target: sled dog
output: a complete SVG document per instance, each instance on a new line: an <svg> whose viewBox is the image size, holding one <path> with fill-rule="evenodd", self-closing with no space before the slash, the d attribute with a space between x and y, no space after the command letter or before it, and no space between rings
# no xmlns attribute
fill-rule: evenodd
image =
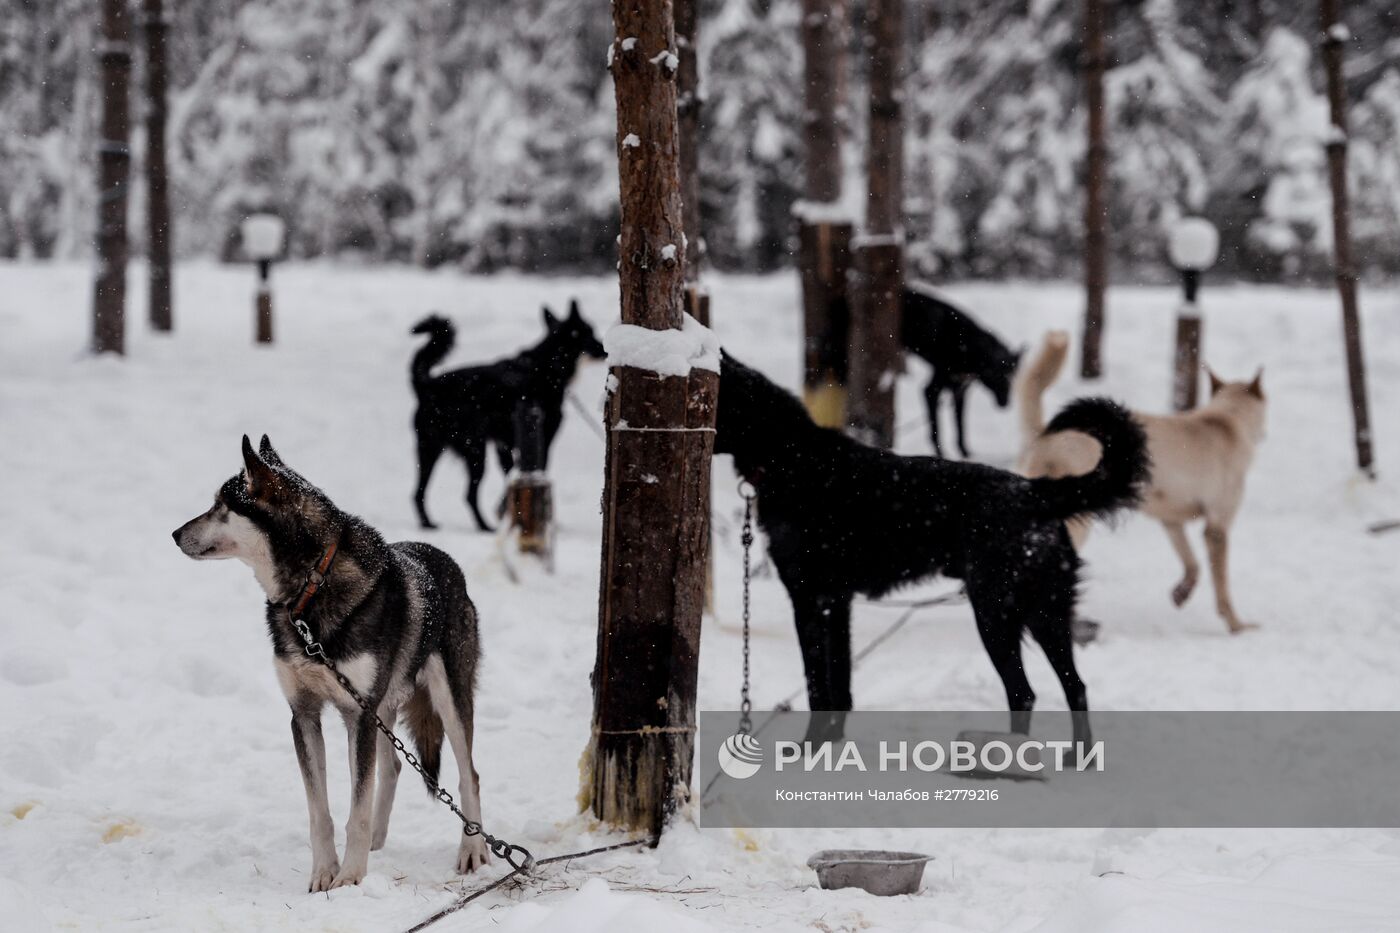
<svg viewBox="0 0 1400 933"><path fill-rule="evenodd" d="M1230 530L1242 502L1247 474L1257 447L1264 435L1267 402L1262 387L1262 369L1248 382L1225 382L1208 370L1211 397L1204 406L1188 412L1163 416L1134 413L1145 432L1153 471L1139 508L1162 524L1183 566L1183 576L1171 591L1172 602L1180 608L1191 595L1198 581L1199 566L1185 533L1185 523L1201 518L1218 612L1232 634L1254 627L1241 621L1234 608L1229 589L1228 552ZM1098 458L1097 444L1081 433L1048 433L1043 423L1042 395L1058 376L1068 351L1068 334L1052 330L1016 380L1015 391L1024 445L1019 470L1028 477L1063 477L1089 471ZM1087 519L1071 521L1071 535L1080 547L1089 533Z"/></svg>
<svg viewBox="0 0 1400 933"><path fill-rule="evenodd" d="M266 595L266 618L278 680L291 708L292 740L302 775L309 813L312 856L309 890L315 892L360 882L366 874L369 852L384 845L401 763L388 739L321 662L309 656L291 620L298 609L327 656L390 726L401 716L427 775L437 782L444 735L449 741L459 769L459 805L470 819L481 822L479 781L472 757L474 690L480 654L476 613L458 565L444 552L421 542L388 543L365 522L338 509L325 494L284 463L265 435L256 452L245 435L242 445L244 469L221 486L210 509L172 533L182 552L196 560L238 559L249 565ZM327 703L339 710L348 730L352 786L343 860L338 861L327 797L326 760L320 714ZM469 873L490 859L480 835L461 837L456 870Z"/></svg>
<svg viewBox="0 0 1400 933"><path fill-rule="evenodd" d="M815 718L807 736L814 742L839 736L844 711L851 709L850 605L855 594L876 597L937 573L964 581L982 641L1005 688L1013 732L1028 732L1035 697L1021 664L1021 639L1027 631L1040 644L1057 674L1074 718L1076 741L1090 740L1087 692L1076 670L1070 632L1080 565L1064 523L1080 515L1106 516L1135 504L1148 469L1142 430L1123 409L1105 399L1079 399L1059 414L1046 431L1082 431L1098 440L1104 455L1085 476L1032 479L981 464L900 455L860 444L839 431L816 426L796 398L726 353L722 358L715 453L732 455L736 470L757 490L758 521L768 538L769 555L790 597L806 674L810 710L838 713Z"/></svg>
<svg viewBox="0 0 1400 933"><path fill-rule="evenodd" d="M969 457L964 428L964 405L967 388L974 382L981 382L993 395L999 408L1008 404L1012 379L1022 355L1021 351L1012 351L995 336L980 326L965 312L919 287L904 289L902 300L902 343L907 350L925 359L932 367L932 375L925 389L931 439L936 455L943 456L938 423L939 401L944 392L950 392L953 400L958 449L965 460Z"/></svg>
<svg viewBox="0 0 1400 933"><path fill-rule="evenodd" d="M429 335L430 339L413 357L409 375L419 404L413 422L417 440L418 478L414 501L422 528L436 528L426 512L425 497L429 479L441 454L450 448L464 459L468 473L467 504L480 531L492 531L478 507L478 491L485 472L487 443L493 443L502 472L509 473L514 465L514 413L519 406L538 406L544 414L544 453L547 464L550 447L562 421L563 399L582 355L601 360L607 355L589 323L582 318L576 301L571 303L569 315L560 320L547 308L542 309L547 335L537 344L510 358L433 375L430 370L449 354L455 341L455 329L449 319L433 314L416 324L411 333Z"/></svg>

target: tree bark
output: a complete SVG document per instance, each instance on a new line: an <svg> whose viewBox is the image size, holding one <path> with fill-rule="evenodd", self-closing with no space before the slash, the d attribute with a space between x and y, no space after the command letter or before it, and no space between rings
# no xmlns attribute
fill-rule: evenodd
<svg viewBox="0 0 1400 933"><path fill-rule="evenodd" d="M168 189L168 174L166 148L167 98L167 24L162 0L144 0L144 25L147 48L146 78L147 88L146 139L147 216L149 279L149 322L154 331L170 332L173 328L171 265L171 243L172 231Z"/></svg>
<svg viewBox="0 0 1400 933"><path fill-rule="evenodd" d="M802 284L804 315L804 402L819 424L835 427L844 426L849 310L847 294L851 224L831 216L831 207L841 200L843 175L841 110L846 84L847 0L803 0L801 34L804 54L805 174L804 202L817 210L799 217L799 270Z"/></svg>
<svg viewBox="0 0 1400 933"><path fill-rule="evenodd" d="M1085 379L1099 378L1102 374L1101 344L1106 312L1105 297L1107 278L1107 247L1105 195L1107 160L1104 95L1105 45L1105 23L1104 0L1084 0L1084 22L1085 38L1082 66L1087 112L1088 141L1087 149L1085 216L1085 272L1086 306L1080 372Z"/></svg>
<svg viewBox="0 0 1400 933"><path fill-rule="evenodd" d="M98 47L102 92L102 111L98 146L97 199L97 269L94 288L92 349L96 353L124 353L126 282L126 267L128 259L127 206L130 159L129 138L129 85L131 65L130 18L126 0L102 0L103 35Z"/></svg>
<svg viewBox="0 0 1400 933"><path fill-rule="evenodd" d="M802 284L804 336L804 403L816 423L830 427L842 427L845 423L845 389L848 372L849 308L847 288L851 262L850 251L854 227L851 223L803 222L799 225L799 267Z"/></svg>
<svg viewBox="0 0 1400 933"><path fill-rule="evenodd" d="M679 169L683 224L686 241L685 280L690 283L698 283L705 252L700 213L701 201L699 138L703 101L699 85L697 0L673 0L677 54L679 58L677 74L677 108L679 139Z"/></svg>
<svg viewBox="0 0 1400 933"><path fill-rule="evenodd" d="M1326 142L1333 202L1334 252L1335 277L1342 305L1343 328L1358 467L1368 476L1374 477L1374 463L1361 326L1358 304L1356 277L1349 226L1349 199L1347 173L1347 101L1342 66L1343 48L1347 35L1340 14L1340 0L1321 0L1320 6L1324 63L1333 129Z"/></svg>
<svg viewBox="0 0 1400 933"><path fill-rule="evenodd" d="M666 376L626 366L613 367L616 384L609 397L598 643L593 679L594 711L583 798L597 818L617 826L659 833L675 807L689 797L694 741L696 684L709 511L710 468L718 377L715 372L695 368L688 377ZM619 0L613 4L615 35L611 58L617 106L621 204L621 314L624 323L660 330L681 328L684 245L680 189L672 3Z"/></svg>
<svg viewBox="0 0 1400 933"><path fill-rule="evenodd" d="M870 103L867 161L868 197L865 238L857 248L858 286L854 289L849 342L849 385L847 423L853 434L868 443L888 448L894 445L895 415L895 382L901 366L902 262L902 179L903 141L902 122L903 0L868 0L866 48Z"/></svg>
<svg viewBox="0 0 1400 933"><path fill-rule="evenodd" d="M805 199L817 203L831 203L839 200L842 192L841 127L840 113L846 82L847 0L803 0L802 38L804 54L805 122L806 128L805 166L806 170Z"/></svg>

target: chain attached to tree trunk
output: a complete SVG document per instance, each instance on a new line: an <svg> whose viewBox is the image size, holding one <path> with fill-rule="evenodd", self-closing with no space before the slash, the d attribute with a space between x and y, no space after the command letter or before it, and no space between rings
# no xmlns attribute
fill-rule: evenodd
<svg viewBox="0 0 1400 933"><path fill-rule="evenodd" d="M323 646L316 641L308 623L302 619L293 617L289 609L288 618L305 644L305 654L317 660L329 670L343 688L365 713L372 716L379 731L387 738L402 757L425 781L434 797L450 809L462 821L464 835L482 837L494 855L503 860L519 873L528 873L535 864L534 856L524 847L495 837L485 831L481 824L467 817L459 807L451 794L437 783L372 707L370 703L326 655Z"/></svg>
<svg viewBox="0 0 1400 933"><path fill-rule="evenodd" d="M750 687L750 627L751 547L754 540L753 525L753 511L757 494L755 488L745 480L741 480L738 487L739 493L745 502L745 511L741 537L743 552L743 586L742 611L743 665L740 709L741 714L738 730L740 735L749 735L752 730Z"/></svg>

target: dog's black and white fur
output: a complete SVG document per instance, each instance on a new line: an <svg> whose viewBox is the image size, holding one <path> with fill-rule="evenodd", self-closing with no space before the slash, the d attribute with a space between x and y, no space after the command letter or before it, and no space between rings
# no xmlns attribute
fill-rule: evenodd
<svg viewBox="0 0 1400 933"><path fill-rule="evenodd" d="M980 326L965 312L920 288L905 288L902 297L902 341L905 348L926 360L932 367L932 376L925 390L932 444L937 455L943 456L939 433L939 400L944 392L952 392L958 448L964 459L970 456L965 438L964 415L966 390L975 381L980 382L993 393L999 407L1006 407L1010 399L1011 381L1022 354L1007 347L995 336Z"/></svg>
<svg viewBox="0 0 1400 933"><path fill-rule="evenodd" d="M474 687L480 654L476 614L460 568L447 554L427 544L412 542L388 543L365 522L338 509L326 495L284 464L265 435L257 453L243 437L244 469L221 486L211 508L173 532L183 553L198 560L237 558L249 564L266 594L266 621L273 645L278 680L292 709L292 738L304 782L309 813L313 861L308 889L317 892L363 880L370 850L384 846L400 763L390 742L319 661L309 658L288 614L308 578L333 543L337 548L329 571L304 616L328 656L387 723L393 724L401 711L424 768L436 782L444 733L450 742L460 772L459 803L468 818L481 821L478 775L472 761ZM320 714L328 702L340 711L349 732L352 792L343 862L337 856L326 788L326 761ZM457 858L458 871L469 872L490 860L481 836L463 836Z"/></svg>
<svg viewBox="0 0 1400 933"><path fill-rule="evenodd" d="M715 452L732 454L737 471L758 490L758 521L768 537L769 554L790 596L806 673L810 708L815 711L851 710L850 606L854 594L876 597L936 573L964 581L983 643L1006 690L1013 732L1028 732L1034 695L1021 664L1021 639L1027 631L1042 647L1058 675L1074 717L1076 740L1089 739L1087 692L1075 668L1071 635L1080 562L1065 529L1064 519L1079 515L1106 516L1136 503L1148 469L1143 431L1124 409L1105 399L1082 399L1071 404L1052 421L1046 432L1077 430L1094 437L1104 448L1100 463L1086 475L1053 480L1031 479L984 465L923 457L908 457L862 445L838 431L817 426L793 396L726 354L722 360ZM815 717L808 738L815 741L838 735L844 716Z"/></svg>
<svg viewBox="0 0 1400 933"><path fill-rule="evenodd" d="M433 314L414 326L412 333L429 335L431 340L416 353L411 364L411 381L419 402L414 418L419 469L415 503L422 528L435 528L425 509L426 490L433 470L443 451L450 448L464 458L470 478L465 498L480 531L491 531L478 506L478 492L485 472L487 443L494 443L501 469L508 474L514 466L514 415L519 406L538 406L544 414L544 452L547 465L549 450L560 425L565 394L582 355L601 360L606 355L590 324L582 318L577 303L572 301L569 314L561 320L547 308L542 311L547 333L542 341L514 357L488 364L461 368L433 376L431 370L452 350L456 332L450 320Z"/></svg>

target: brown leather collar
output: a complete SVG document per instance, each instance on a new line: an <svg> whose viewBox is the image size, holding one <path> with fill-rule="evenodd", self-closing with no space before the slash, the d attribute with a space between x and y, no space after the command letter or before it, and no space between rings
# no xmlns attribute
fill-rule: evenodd
<svg viewBox="0 0 1400 933"><path fill-rule="evenodd" d="M338 552L339 541L335 540L326 550L316 565L308 575L307 581L296 600L292 605L289 611L290 617L294 620L300 619L329 573Z"/></svg>

